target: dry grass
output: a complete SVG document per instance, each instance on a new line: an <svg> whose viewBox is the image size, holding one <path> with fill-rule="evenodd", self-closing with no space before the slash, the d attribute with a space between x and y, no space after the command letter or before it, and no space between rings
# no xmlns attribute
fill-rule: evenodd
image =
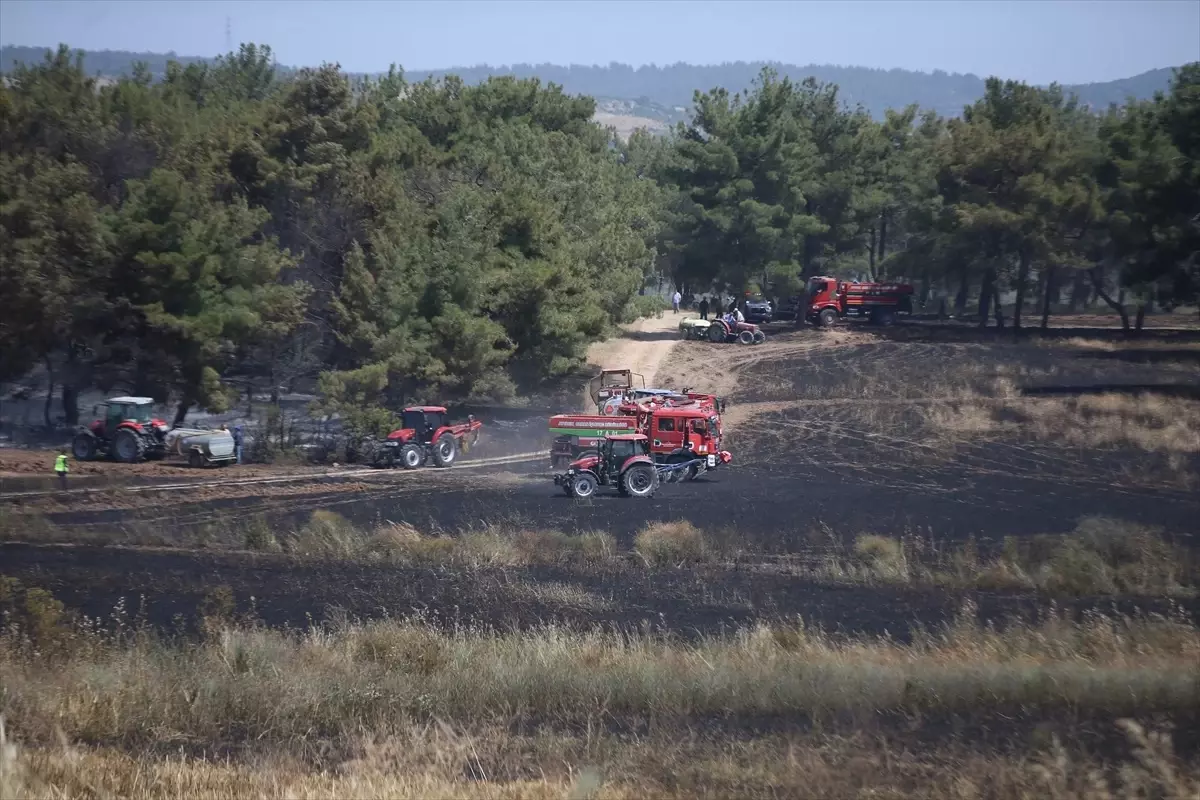
<svg viewBox="0 0 1200 800"><path fill-rule="evenodd" d="M706 560L714 555L713 549L704 533L687 520L673 522L656 522L648 524L636 535L634 545L635 551L648 565L661 566Z"/></svg>
<svg viewBox="0 0 1200 800"><path fill-rule="evenodd" d="M693 642L646 635L575 632L553 627L522 633L435 629L416 621L383 621L280 633L232 623L214 626L201 641L167 641L123 625L104 631L92 624L60 632L59 646L47 647L43 633L7 628L0 646L0 712L8 721L9 739L0 734L0 796L263 797L582 797L794 796L1192 798L1200 775L1200 763L1179 761L1164 738L1127 723L1134 758L1101 781L1100 763L1051 742L1040 756L982 751L965 744L909 749L874 723L881 713L956 715L979 720L1001 715L1106 714L1143 715L1200 705L1200 631L1184 615L1131 617L1049 615L1038 624L1017 624L1002 630L980 626L967 606L955 621L938 630L918 631L912 642L828 635L802 623L751 627ZM765 716L782 719L845 719L860 733L848 738L795 730L732 737L709 725ZM196 757L214 751L240 754L233 760ZM14 731L28 747L13 745Z"/></svg>
<svg viewBox="0 0 1200 800"><path fill-rule="evenodd" d="M1095 516L1082 519L1072 533L1006 539L1000 552L982 556L973 540L944 547L926 536L887 537L869 534L857 536L851 554L835 548L813 571L814 576L852 582L863 581L909 585L932 585L953 588L1032 590L1066 596L1119 595L1193 597L1200 586L1200 566L1191 552L1166 538L1160 530Z"/></svg>
<svg viewBox="0 0 1200 800"><path fill-rule="evenodd" d="M1200 706L1200 633L1186 615L1128 617L1090 616L1079 622L1054 613L1037 623L1015 623L1003 631L979 626L969 605L946 628L917 634L909 645L887 639L835 637L804 624L757 626L690 641L646 634L584 632L552 626L515 634L463 628L448 632L413 620L345 623L298 632L276 631L231 622L211 624L204 640L171 642L144 631L101 631L92 624L41 632L8 628L0 652L0 708L26 736L40 743L54 743L60 730L73 739L120 747L169 747L204 742L214 746L344 740L363 730L383 730L399 719L476 722L517 717L581 725L596 717L696 720L743 715L853 716L866 720L881 712L983 715L1006 712L1045 713L1068 708L1082 713L1139 714Z"/></svg>
<svg viewBox="0 0 1200 800"><path fill-rule="evenodd" d="M1109 800L1192 800L1200 790L1200 769L1174 755L1166 734L1129 721L1121 722L1131 752L1118 769L1051 740L1040 754L1005 755L956 746L931 751L865 736L763 735L750 741L718 740L688 730L618 738L596 733L536 732L521 736L501 726L404 725L386 734L365 737L332 769L316 769L282 755L261 755L250 763L153 756L65 746L24 750L8 744L8 762L0 761L1 796L183 798L214 800L251 797L266 798L427 797L609 800L714 797L817 797L827 800L916 797L944 800L971 798L1023 798Z"/></svg>

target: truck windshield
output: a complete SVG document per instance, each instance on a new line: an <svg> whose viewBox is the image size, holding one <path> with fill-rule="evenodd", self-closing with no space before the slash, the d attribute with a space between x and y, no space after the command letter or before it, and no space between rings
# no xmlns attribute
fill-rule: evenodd
<svg viewBox="0 0 1200 800"><path fill-rule="evenodd" d="M807 297L811 299L821 292L825 290L826 286L826 281L814 278L809 280L806 289Z"/></svg>

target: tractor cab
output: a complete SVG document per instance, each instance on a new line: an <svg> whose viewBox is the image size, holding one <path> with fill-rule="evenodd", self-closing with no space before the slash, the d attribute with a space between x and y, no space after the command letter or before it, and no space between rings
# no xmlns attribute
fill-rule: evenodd
<svg viewBox="0 0 1200 800"><path fill-rule="evenodd" d="M600 442L600 456L606 462L610 472L614 469L619 470L626 460L635 456L650 456L649 438L643 434L626 434L607 437Z"/></svg>
<svg viewBox="0 0 1200 800"><path fill-rule="evenodd" d="M406 408L401 413L401 429L392 433L388 438L403 438L407 441L413 441L427 444L431 442L433 434L446 425L447 410L443 407L424 406ZM397 434L407 434L402 437Z"/></svg>
<svg viewBox="0 0 1200 800"><path fill-rule="evenodd" d="M93 410L96 418L90 427L94 432L115 431L123 423L132 423L136 425L152 425L155 421L152 413L153 399L145 397L117 397L96 405Z"/></svg>

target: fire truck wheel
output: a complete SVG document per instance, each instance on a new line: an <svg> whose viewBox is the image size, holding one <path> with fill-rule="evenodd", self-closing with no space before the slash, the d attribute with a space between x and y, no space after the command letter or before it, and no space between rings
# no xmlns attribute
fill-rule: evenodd
<svg viewBox="0 0 1200 800"><path fill-rule="evenodd" d="M895 312L888 310L882 310L876 313L875 321L879 326L888 327L894 325L896 318Z"/></svg>
<svg viewBox="0 0 1200 800"><path fill-rule="evenodd" d="M831 308L826 308L821 311L818 317L818 323L819 327L830 328L834 326L838 319L837 312Z"/></svg>
<svg viewBox="0 0 1200 800"><path fill-rule="evenodd" d="M425 461L425 456L422 448L414 444L406 444L401 448L400 459L405 469L415 469L420 467Z"/></svg>

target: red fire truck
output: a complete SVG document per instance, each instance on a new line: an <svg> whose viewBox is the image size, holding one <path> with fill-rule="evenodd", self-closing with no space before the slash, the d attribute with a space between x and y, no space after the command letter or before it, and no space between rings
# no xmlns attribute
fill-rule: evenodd
<svg viewBox="0 0 1200 800"><path fill-rule="evenodd" d="M657 463L674 463L703 458L705 471L714 469L721 464L729 463L732 455L721 449L722 430L720 417L714 401L697 399L685 404L676 404L645 402L623 404L620 414L614 416L594 415L557 415L550 418L550 431L556 435L551 449L551 464L555 468L565 467L585 453L595 450L600 440L614 434L643 434L649 438L651 455ZM692 479L701 471L698 464L689 474Z"/></svg>
<svg viewBox="0 0 1200 800"><path fill-rule="evenodd" d="M898 283L864 283L841 281L832 277L813 277L808 282L802 306L805 320L818 327L829 327L844 319L866 319L876 325L892 325L899 314L911 314L914 286Z"/></svg>

